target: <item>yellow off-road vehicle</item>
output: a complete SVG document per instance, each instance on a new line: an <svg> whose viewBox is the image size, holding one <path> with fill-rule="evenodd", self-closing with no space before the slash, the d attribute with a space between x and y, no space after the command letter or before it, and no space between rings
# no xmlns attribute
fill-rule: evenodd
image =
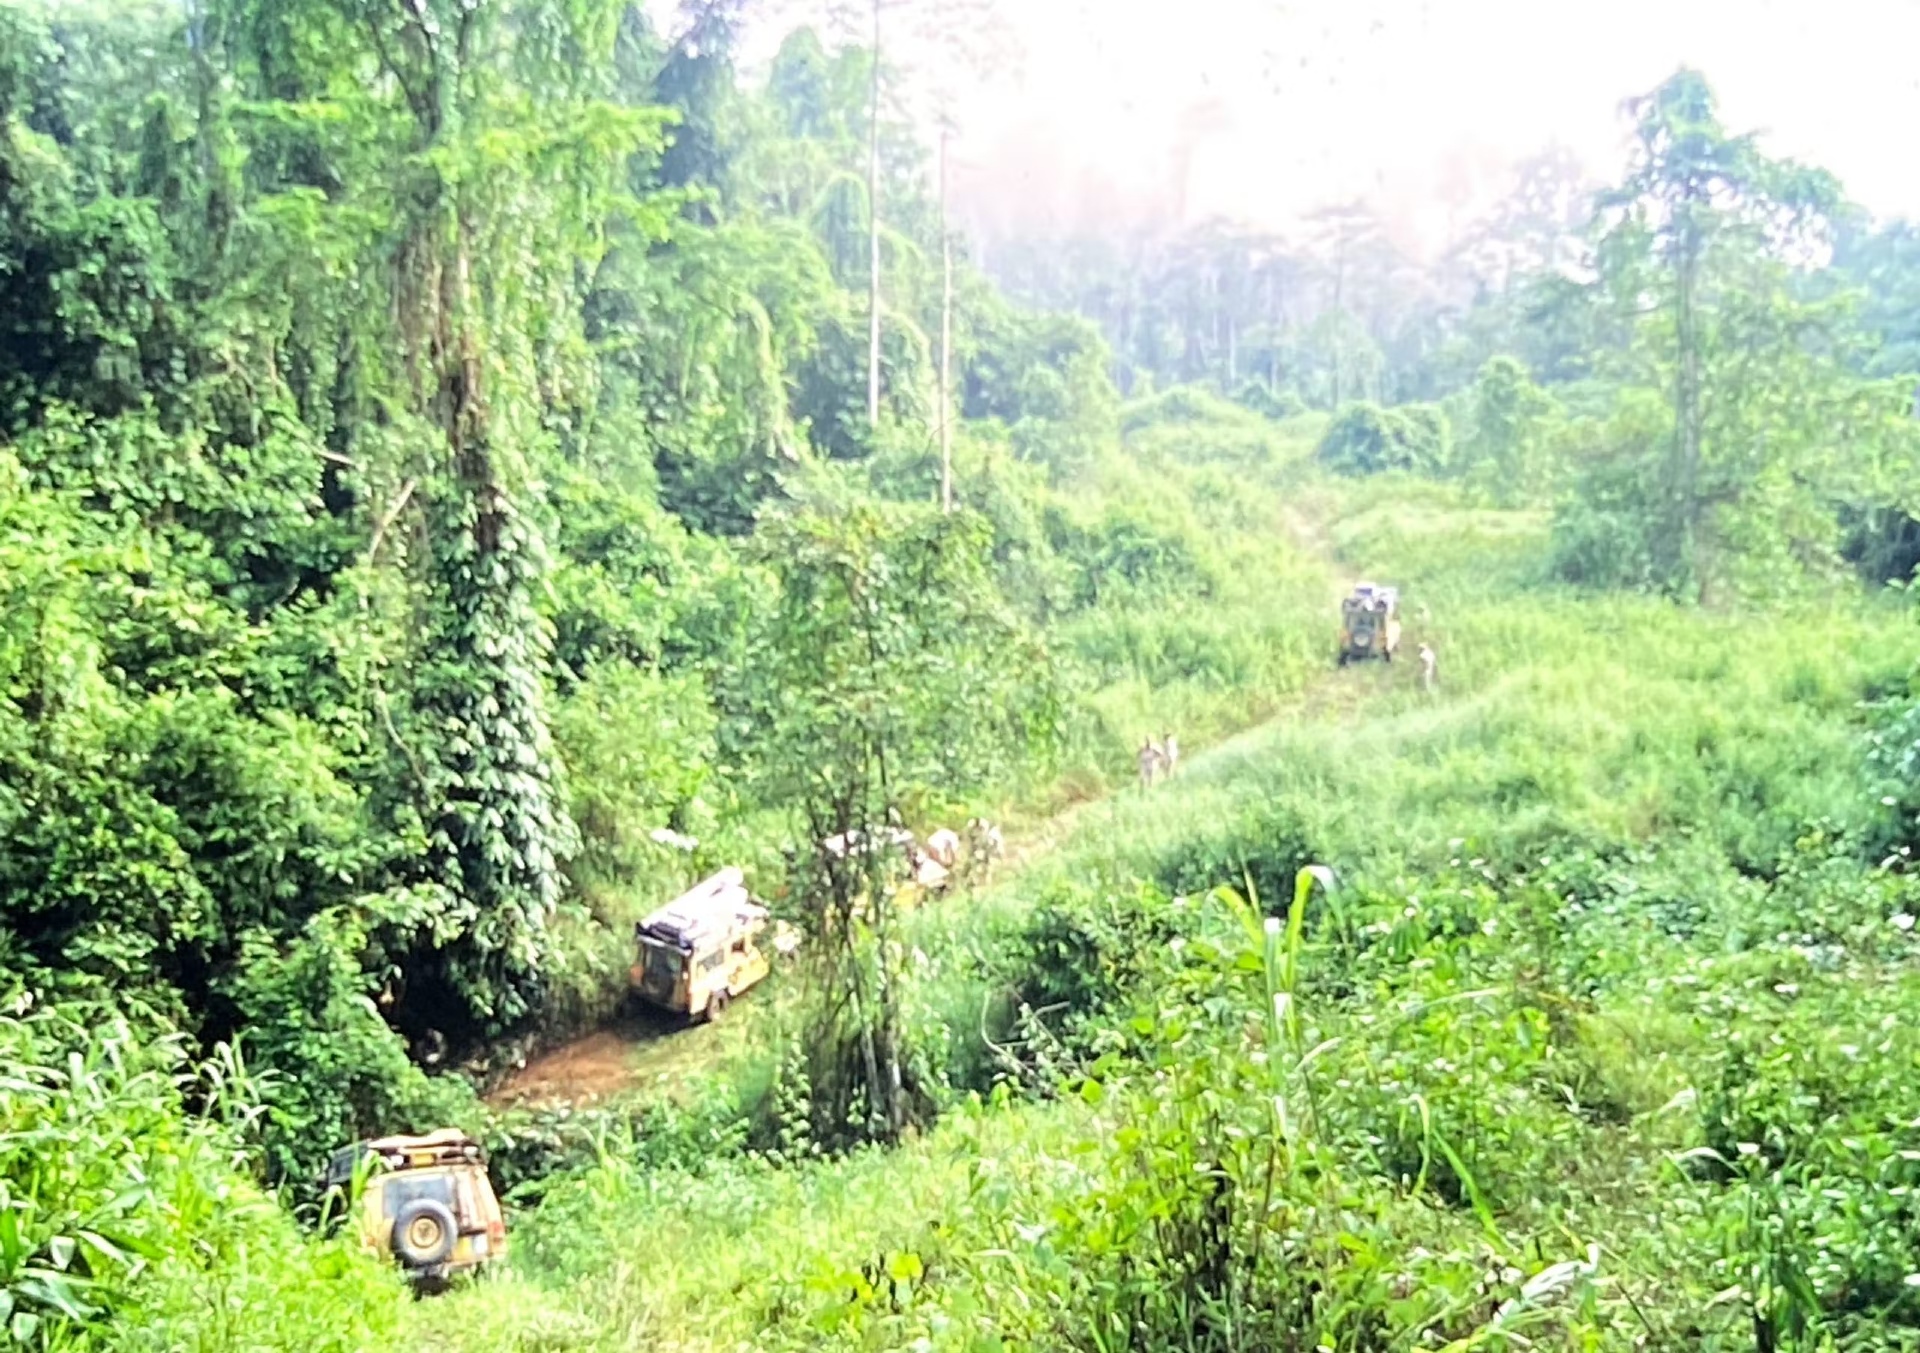
<svg viewBox="0 0 1920 1353"><path fill-rule="evenodd" d="M768 923L768 910L750 900L741 870L729 867L645 918L635 927L639 958L630 971L630 987L637 996L660 1009L710 1020L722 1014L732 999L768 976L772 966L756 942Z"/></svg>
<svg viewBox="0 0 1920 1353"><path fill-rule="evenodd" d="M884 872L892 875L896 883L887 894L893 908L902 911L911 909L922 901L944 895L953 880L952 864L944 863L920 843L912 832L902 827L893 827L872 836L858 829L838 834L821 842L822 850L838 859L876 854L889 856L892 868ZM870 919L869 899L863 897L856 905L856 911Z"/></svg>
<svg viewBox="0 0 1920 1353"><path fill-rule="evenodd" d="M419 1286L437 1290L459 1275L474 1272L506 1256L507 1238L503 1214L487 1173L484 1150L458 1129L445 1129L421 1136L391 1136L360 1143L334 1154L325 1175L328 1187L343 1189L363 1170L367 1170L356 1219L364 1247L401 1265Z"/></svg>
<svg viewBox="0 0 1920 1353"><path fill-rule="evenodd" d="M1397 589L1363 582L1356 585L1351 595L1342 602L1338 665L1375 658L1391 663L1401 636Z"/></svg>

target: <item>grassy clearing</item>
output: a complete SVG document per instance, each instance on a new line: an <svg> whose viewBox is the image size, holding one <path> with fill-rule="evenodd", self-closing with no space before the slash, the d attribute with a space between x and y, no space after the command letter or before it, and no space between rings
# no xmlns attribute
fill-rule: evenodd
<svg viewBox="0 0 1920 1353"><path fill-rule="evenodd" d="M1147 577L1175 566L1188 570L1183 591L1116 594L1056 627L1054 642L1085 674L1088 719L1062 779L1031 802L1002 805L1016 824L1130 784L1135 774L1131 751L1143 738L1174 729L1189 749L1208 745L1270 717L1297 697L1323 669L1327 598L1337 586L1330 560L1290 528L1302 468L1314 444L1319 420L1305 417L1281 425L1213 401L1188 422L1151 403L1129 420L1127 454L1103 460L1075 492L1089 518L1129 525L1110 534L1128 543L1121 565Z"/></svg>
<svg viewBox="0 0 1920 1353"><path fill-rule="evenodd" d="M1896 1202L1902 1188L1913 942L1893 921L1919 901L1903 876L1869 871L1845 838L1874 808L1860 765L1863 696L1899 684L1908 662L1896 612L1856 598L1766 615L1686 612L1639 598L1591 598L1529 585L1542 522L1463 506L1428 488L1353 496L1307 481L1310 502L1342 566L1404 583L1411 618L1425 605L1442 655L1442 691L1430 699L1405 668L1310 672L1304 656L1271 721L1195 757L1175 787L1086 806L1067 844L988 896L920 916L927 1003L963 1042L1030 972L1045 919L1062 921L1104 1014L1045 1011L1003 1050L1065 1099L960 1108L904 1150L778 1169L755 1162L690 1172L636 1168L620 1143L524 1221L516 1276L416 1310L418 1337L431 1345L477 1323L494 1348L1101 1348L1121 1346L1236 1348L1551 1347L1754 1347L1758 1327L1780 1347L1909 1347L1915 1238ZM1260 988L1286 967L1203 894L1212 883L1253 879L1266 902L1305 859L1334 863L1346 886L1311 911L1290 988L1298 1028L1262 1024Z"/></svg>
<svg viewBox="0 0 1920 1353"><path fill-rule="evenodd" d="M641 1107L517 1123L516 1177L589 1156L523 1194L509 1270L436 1302L407 1302L394 1280L338 1246L307 1243L271 1208L150 1270L113 1325L127 1348L932 1349L1904 1348L1916 1343L1920 1231L1905 1210L1920 1173L1908 1091L1920 1048L1905 1016L1920 991L1913 926L1920 888L1863 854L1880 809L1861 757L1869 697L1901 686L1909 660L1898 611L1852 594L1771 612L1685 611L1643 598L1584 596L1538 583L1544 523L1416 483L1333 484L1282 456L1233 509L1204 603L1141 613L1095 607L1072 642L1106 664L1094 702L1109 730L1219 730L1170 786L1092 796L1052 822L1057 841L989 891L912 914L914 1037L938 1052L950 1088L939 1124L897 1150L822 1159L789 1132L795 983L775 983L721 1027L662 1038ZM1335 670L1330 599L1362 573L1403 586L1410 646L1427 637L1441 650L1441 690L1426 694L1412 665ZM1287 912L1297 869L1329 863L1342 886ZM1088 762L1076 793L1110 792L1132 768ZM1212 633L1243 654L1197 662L1179 646ZM209 1160L192 1187L219 1187Z"/></svg>

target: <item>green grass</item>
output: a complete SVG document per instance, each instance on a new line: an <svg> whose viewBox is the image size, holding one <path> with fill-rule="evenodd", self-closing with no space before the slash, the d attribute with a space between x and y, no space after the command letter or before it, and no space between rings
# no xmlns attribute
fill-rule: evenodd
<svg viewBox="0 0 1920 1353"><path fill-rule="evenodd" d="M1107 459L1078 491L1089 504L1153 503L1206 574L1203 593L1123 592L1056 626L1053 640L1091 682L1083 701L1089 716L1077 738L1063 783L1075 799L1123 787L1136 776L1132 752L1144 738L1175 730L1186 747L1198 749L1262 721L1297 698L1323 666L1327 599L1337 587L1332 562L1303 545L1292 525L1300 467L1313 448L1311 418L1279 425L1218 401L1201 400L1202 423L1143 421L1130 433L1127 456ZM1058 794L1040 798L1043 806L1060 807Z"/></svg>
<svg viewBox="0 0 1920 1353"><path fill-rule="evenodd" d="M1920 1346L1920 1232L1904 1202L1920 1179L1910 1088L1920 1052L1907 1017L1920 988L1914 938L1893 920L1920 910L1920 888L1860 855L1880 792L1863 769L1864 697L1901 685L1913 650L1899 610L1848 591L1791 610L1687 612L1647 598L1583 595L1539 583L1545 524L1539 514L1492 512L1430 483L1328 483L1287 454L1264 453L1241 499L1206 509L1218 587L1204 603L1146 611L1096 609L1063 637L1105 673L1078 793L1122 789L1059 820L1065 841L989 892L916 913L913 1010L963 1088L1021 1069L985 1102L958 1094L937 1126L895 1150L776 1163L720 1142L737 1105L598 1119L597 1160L546 1183L544 1203L517 1216L509 1271L436 1302L408 1303L361 1259L290 1239L164 1264L117 1326L130 1347L167 1347L208 1274L230 1295L188 1348L294 1347L332 1309L345 1346L492 1349L1712 1348L1882 1349ZM1404 587L1410 645L1429 638L1441 652L1441 690L1428 696L1411 664L1336 671L1329 657L1338 587L1361 573ZM711 1095L758 1095L791 1028L791 1002L778 994L728 1033ZM1342 886L1313 900L1293 940L1269 938L1210 890L1249 881L1275 910L1306 861L1334 865ZM1176 783L1141 794L1115 748L1170 723L1196 750ZM1206 475L1169 435L1151 449L1169 475ZM1017 1019L1019 993L1066 993L1066 1005ZM306 1323L275 1325L288 1302Z"/></svg>
<svg viewBox="0 0 1920 1353"><path fill-rule="evenodd" d="M694 1173L639 1170L610 1157L524 1220L517 1276L418 1312L429 1341L476 1322L500 1348L1103 1348L1126 1319L1189 1330L1193 1347L1291 1347L1234 1302L1264 1302L1335 1348L1497 1346L1506 1329L1553 1347L1752 1347L1757 1309L1786 1346L1905 1347L1915 1312L1901 1305L1906 1234L1849 1166L1849 1152L1900 1161L1904 1096L1857 1061L1914 982L1903 933L1885 923L1912 890L1820 841L1813 824L1860 821L1873 807L1860 767L1861 695L1898 680L1908 663L1897 611L1848 595L1797 612L1707 613L1531 586L1543 521L1464 506L1434 488L1307 483L1337 560L1291 564L1300 589L1284 670L1265 696L1268 721L1194 757L1177 785L1080 810L1068 843L989 896L919 917L931 1002L964 1039L1040 909L1194 871L1220 882L1285 873L1304 849L1341 869L1343 901L1316 911L1298 995L1320 1055L1290 1086L1305 1098L1268 1202L1297 1220L1263 1230L1243 1198L1222 1214L1222 1255L1252 1273L1219 1286L1186 1265L1207 1233L1177 1161L1201 1149L1221 1177L1246 1184L1270 1045L1251 1025L1244 967L1186 957L1223 943L1215 904L1191 901L1132 1018L1111 1015L1099 1096L955 1110L927 1136L898 1150L784 1169L737 1162ZM1328 641L1307 622L1342 569L1402 582L1442 650L1442 690L1430 699L1406 665L1337 672L1310 662ZM1525 1297L1528 1277L1588 1256L1562 1289ZM1169 694L1145 681L1103 693L1123 713ZM1779 1136L1752 1158L1726 1135Z"/></svg>

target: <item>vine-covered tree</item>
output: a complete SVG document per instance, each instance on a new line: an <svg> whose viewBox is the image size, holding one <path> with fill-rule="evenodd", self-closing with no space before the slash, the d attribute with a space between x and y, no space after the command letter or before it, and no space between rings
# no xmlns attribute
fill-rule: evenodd
<svg viewBox="0 0 1920 1353"><path fill-rule="evenodd" d="M1756 442L1737 410L1782 393L1787 366L1811 376L1799 331L1816 317L1800 309L1786 285L1786 271L1824 242L1839 195L1830 175L1763 156L1750 136L1731 136L1720 125L1711 91L1699 73L1684 69L1632 105L1636 137L1635 162L1625 182L1600 200L1608 224L1599 253L1604 282L1623 305L1639 309L1652 297L1660 331L1642 326L1643 351L1669 370L1673 426L1650 553L1660 586L1697 595L1712 565L1699 557L1708 507L1737 501L1745 488L1779 460L1792 440L1777 434ZM1783 365L1758 380L1749 356L1757 348ZM1714 410L1708 408L1709 383L1716 384Z"/></svg>

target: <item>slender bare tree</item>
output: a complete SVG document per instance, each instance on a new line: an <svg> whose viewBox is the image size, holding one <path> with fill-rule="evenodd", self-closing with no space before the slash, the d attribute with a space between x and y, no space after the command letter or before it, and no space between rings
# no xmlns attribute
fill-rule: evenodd
<svg viewBox="0 0 1920 1353"><path fill-rule="evenodd" d="M953 306L953 276L952 237L948 222L948 170L952 124L950 118L942 121L939 144L939 222L941 235L943 275L937 417L942 470L941 499L943 513L953 511L953 484L951 426L952 413L951 368Z"/></svg>
<svg viewBox="0 0 1920 1353"><path fill-rule="evenodd" d="M877 430L880 410L881 314L881 275L879 141L882 52L882 0L872 0L871 58L869 112L867 193L869 234L869 286L868 417L870 430Z"/></svg>
<svg viewBox="0 0 1920 1353"><path fill-rule="evenodd" d="M883 280L881 236L883 197L880 170L880 128L883 105L898 85L911 120L922 126L933 123L939 138L943 284L942 297L939 434L942 456L942 504L951 510L951 430L952 238L948 226L947 154L958 129L955 111L959 86L1011 68L1018 60L996 0L827 0L824 12L831 25L850 39L862 26L871 51L867 179L869 254L868 303L868 419L871 428L879 426L882 371ZM784 16L807 12L809 4L773 8ZM882 24L885 16L898 16L899 22Z"/></svg>

